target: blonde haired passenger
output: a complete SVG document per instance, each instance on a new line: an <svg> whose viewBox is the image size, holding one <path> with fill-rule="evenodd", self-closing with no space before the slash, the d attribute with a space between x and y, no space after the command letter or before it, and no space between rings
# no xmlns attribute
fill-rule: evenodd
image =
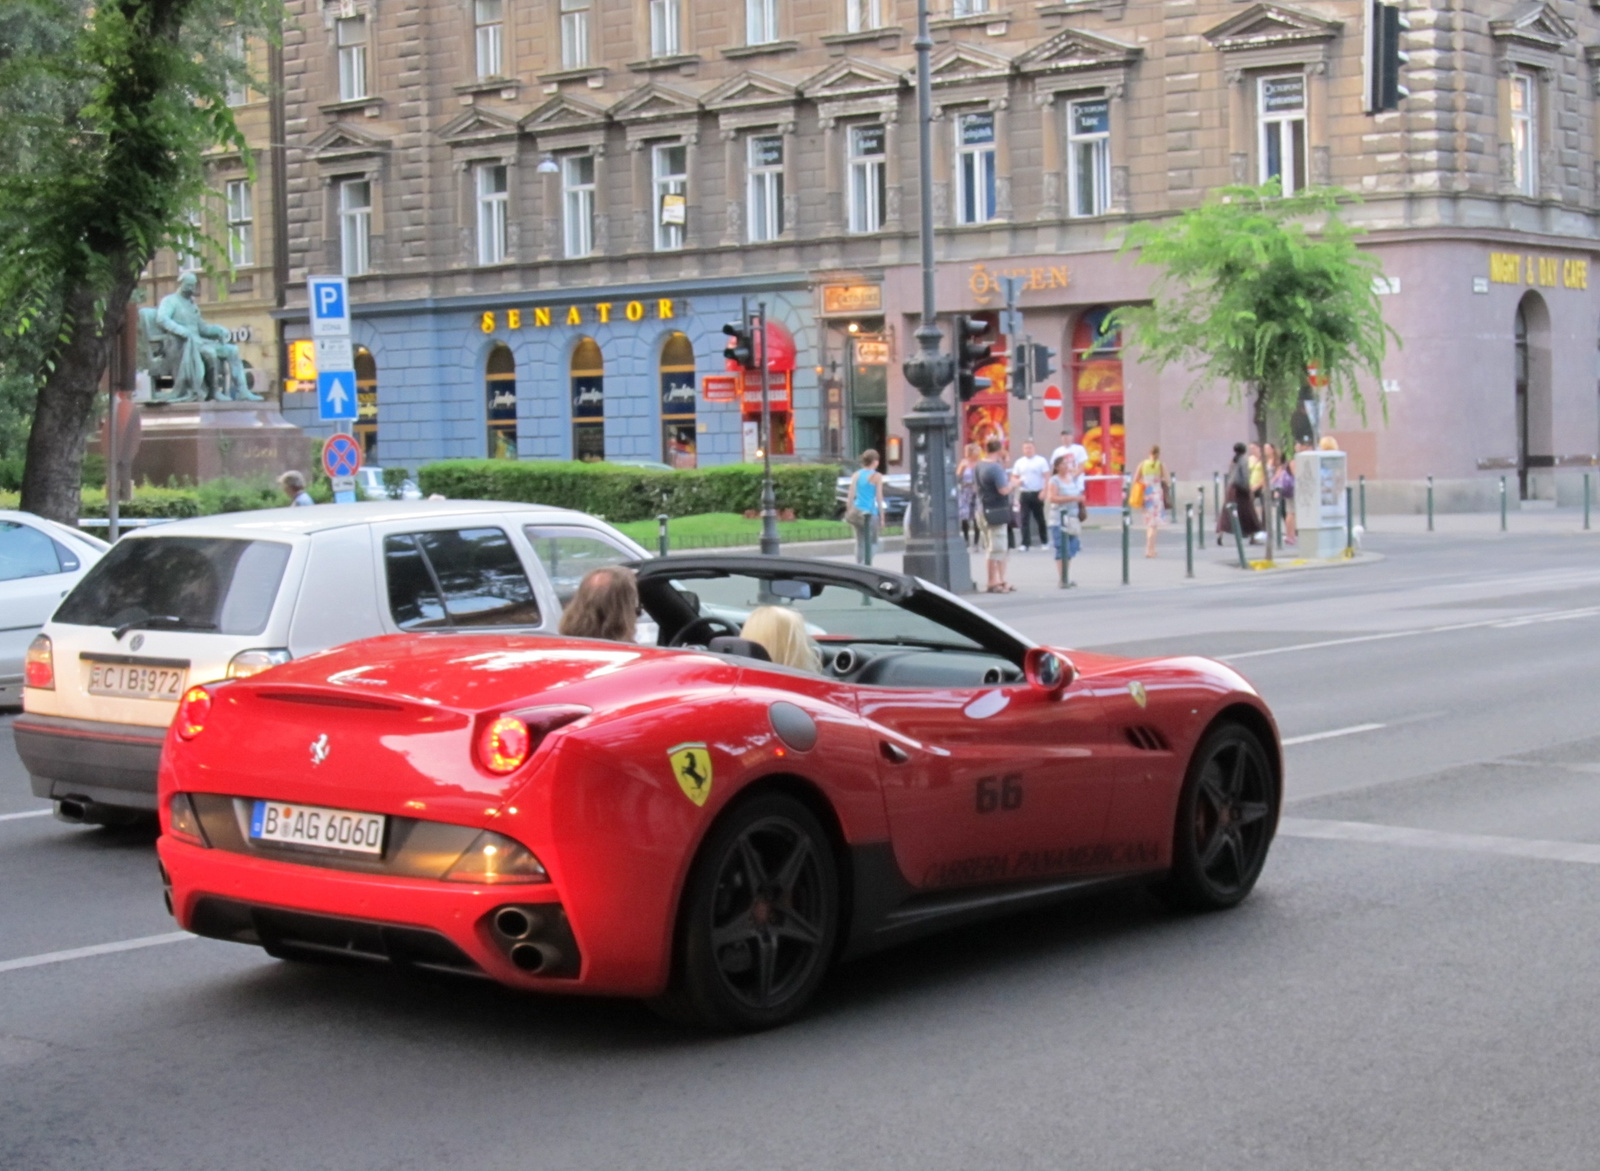
<svg viewBox="0 0 1600 1171"><path fill-rule="evenodd" d="M799 612L789 608L769 605L758 607L750 613L741 631L741 637L761 645L774 663L811 672L820 672L820 656L806 632L803 619Z"/></svg>

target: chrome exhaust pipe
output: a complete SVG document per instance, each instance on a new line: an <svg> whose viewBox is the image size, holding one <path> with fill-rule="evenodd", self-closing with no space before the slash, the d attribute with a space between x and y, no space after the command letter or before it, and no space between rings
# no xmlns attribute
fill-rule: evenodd
<svg viewBox="0 0 1600 1171"><path fill-rule="evenodd" d="M510 949L510 957L514 965L524 972L535 973L545 966L547 958L544 949L535 944L523 942L515 945Z"/></svg>
<svg viewBox="0 0 1600 1171"><path fill-rule="evenodd" d="M493 923L497 932L511 940L521 940L526 938L533 929L534 924L530 915L521 908L512 906L502 908L495 913Z"/></svg>
<svg viewBox="0 0 1600 1171"><path fill-rule="evenodd" d="M62 799L57 801L55 811L58 819L71 824L86 824L88 816L88 810L85 802L74 799Z"/></svg>

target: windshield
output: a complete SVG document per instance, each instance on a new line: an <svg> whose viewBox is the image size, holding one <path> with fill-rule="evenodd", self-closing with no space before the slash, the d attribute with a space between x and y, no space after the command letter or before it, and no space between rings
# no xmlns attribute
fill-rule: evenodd
<svg viewBox="0 0 1600 1171"><path fill-rule="evenodd" d="M67 624L120 628L145 624L169 629L215 631L227 634L258 634L264 630L289 557L290 546L282 542L177 536L126 539L118 543L85 577L58 609L55 620Z"/></svg>
<svg viewBox="0 0 1600 1171"><path fill-rule="evenodd" d="M698 596L701 615L720 617L739 626L758 605L789 606L801 613L812 637L864 642L927 644L968 650L984 648L971 639L931 619L906 610L894 602L852 584L789 579L771 580L736 574L721 577L687 578L673 583L678 589Z"/></svg>

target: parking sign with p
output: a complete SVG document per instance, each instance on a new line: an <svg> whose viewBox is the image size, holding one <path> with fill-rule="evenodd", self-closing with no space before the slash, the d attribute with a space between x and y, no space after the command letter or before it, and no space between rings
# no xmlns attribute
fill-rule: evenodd
<svg viewBox="0 0 1600 1171"><path fill-rule="evenodd" d="M311 330L314 338L333 337L347 337L350 331L348 292L346 280L343 276L314 276L308 278L308 294L311 312Z"/></svg>

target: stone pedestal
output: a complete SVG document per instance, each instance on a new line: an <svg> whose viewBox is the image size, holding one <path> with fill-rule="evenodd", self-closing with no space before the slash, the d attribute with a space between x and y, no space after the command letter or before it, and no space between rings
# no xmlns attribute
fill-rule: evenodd
<svg viewBox="0 0 1600 1171"><path fill-rule="evenodd" d="M310 449L304 432L283 417L274 401L258 402L142 403L142 438L133 466L133 481L165 486L171 478L199 483L222 477L245 478L273 477L290 468L310 475Z"/></svg>

